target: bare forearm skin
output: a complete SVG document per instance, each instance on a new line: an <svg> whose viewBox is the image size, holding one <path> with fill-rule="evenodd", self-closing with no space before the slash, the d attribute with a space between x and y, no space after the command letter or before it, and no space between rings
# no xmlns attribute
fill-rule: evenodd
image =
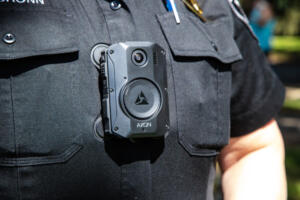
<svg viewBox="0 0 300 200"><path fill-rule="evenodd" d="M284 145L281 134L276 122L274 120L255 132L239 137L231 139L230 144L222 150L219 159L220 165L223 172L222 181L222 185L224 196L224 200L284 200L287 198L285 166L284 163Z"/></svg>

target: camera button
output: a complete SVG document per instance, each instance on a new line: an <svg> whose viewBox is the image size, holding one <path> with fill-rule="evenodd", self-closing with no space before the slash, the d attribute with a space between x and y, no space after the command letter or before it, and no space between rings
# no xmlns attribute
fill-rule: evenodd
<svg viewBox="0 0 300 200"><path fill-rule="evenodd" d="M158 89L154 83L145 79L137 79L128 84L125 89L123 95L124 105L128 113L135 118L141 119L145 119L150 118L160 109L161 103L161 97L159 89Z"/></svg>

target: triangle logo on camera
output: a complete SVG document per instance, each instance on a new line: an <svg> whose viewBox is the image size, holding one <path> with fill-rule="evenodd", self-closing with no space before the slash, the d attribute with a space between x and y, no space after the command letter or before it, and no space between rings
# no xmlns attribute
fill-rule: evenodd
<svg viewBox="0 0 300 200"><path fill-rule="evenodd" d="M147 99L142 91L141 91L137 98L135 102L136 105L148 105L149 104Z"/></svg>

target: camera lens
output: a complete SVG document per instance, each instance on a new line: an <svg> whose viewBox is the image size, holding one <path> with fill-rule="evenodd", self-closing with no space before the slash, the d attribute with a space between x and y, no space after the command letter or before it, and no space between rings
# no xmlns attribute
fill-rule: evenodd
<svg viewBox="0 0 300 200"><path fill-rule="evenodd" d="M141 50L135 50L134 52L133 50L132 56L132 60L134 64L138 66L142 66L147 62L147 58L145 52Z"/></svg>
<svg viewBox="0 0 300 200"><path fill-rule="evenodd" d="M135 62L140 63L142 63L144 59L144 58L143 54L139 53L135 53L137 54L134 54L134 58Z"/></svg>

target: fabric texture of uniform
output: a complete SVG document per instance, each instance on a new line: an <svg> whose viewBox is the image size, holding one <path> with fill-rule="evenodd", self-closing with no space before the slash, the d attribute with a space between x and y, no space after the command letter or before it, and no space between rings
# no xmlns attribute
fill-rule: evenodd
<svg viewBox="0 0 300 200"><path fill-rule="evenodd" d="M120 9L111 9L111 1L99 0L69 0L17 1L1 0L0 5L0 36L10 33L15 36L16 42L10 45L0 40L0 200L57 200L61 199L146 200L178 200L187 199L212 200L216 157L221 148L227 145L230 137L246 134L261 127L274 117L281 107L284 96L284 88L270 68L254 37L246 24L234 15L227 0L199 0L208 23L204 23L179 0L175 0L181 23L176 25L173 13L167 11L163 0L122 0ZM171 127L168 137L157 139L141 139L134 143L124 139L96 139L93 125L101 111L101 105L99 87L99 73L92 63L90 54L93 47L99 43L111 44L123 41L149 41L157 43L167 51L167 58Z"/></svg>

